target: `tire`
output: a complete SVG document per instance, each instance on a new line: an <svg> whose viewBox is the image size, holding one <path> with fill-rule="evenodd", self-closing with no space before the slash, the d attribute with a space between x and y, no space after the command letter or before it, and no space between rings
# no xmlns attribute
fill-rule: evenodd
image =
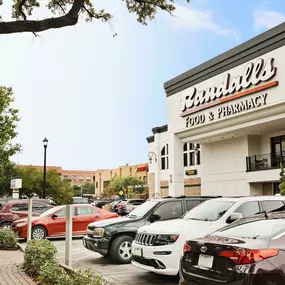
<svg viewBox="0 0 285 285"><path fill-rule="evenodd" d="M126 264L131 263L132 257L131 246L133 239L131 236L125 236L127 235L122 236L119 236L113 240L110 251L110 254L113 260L120 264Z"/></svg>
<svg viewBox="0 0 285 285"><path fill-rule="evenodd" d="M1 224L0 227L2 229L6 228L10 229L12 224L13 223L7 222L5 222Z"/></svg>
<svg viewBox="0 0 285 285"><path fill-rule="evenodd" d="M47 236L47 232L45 228L41 226L36 226L32 228L31 237L33 239L38 240L42 240L46 238Z"/></svg>

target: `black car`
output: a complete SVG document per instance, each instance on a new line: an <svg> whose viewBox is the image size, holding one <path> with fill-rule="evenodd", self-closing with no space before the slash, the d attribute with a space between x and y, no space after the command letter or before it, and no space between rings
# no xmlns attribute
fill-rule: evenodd
<svg viewBox="0 0 285 285"><path fill-rule="evenodd" d="M193 197L189 197L181 196L181 197L161 199L157 200L149 200L144 203L133 210L130 214L125 217L121 217L110 220L107 220L95 222L88 225L87 234L83 239L83 245L88 249L99 253L104 256L109 255L118 263L125 264L131 262L132 258L131 246L134 238L139 227L143 226L149 223L179 218L192 208L208 199L217 197L201 197L197 196ZM177 208L176 212L168 210L172 208ZM156 214L159 210L160 215Z"/></svg>
<svg viewBox="0 0 285 285"><path fill-rule="evenodd" d="M109 203L111 202L104 200L97 200L95 201L93 202L95 203L90 203L94 206L102 209L103 207L104 206Z"/></svg>
<svg viewBox="0 0 285 285"><path fill-rule="evenodd" d="M216 285L220 284L229 285L281 285L285 284L285 217L284 211L281 213L263 214L248 218L241 219L226 227L205 237L191 241L187 241L184 247L184 255L181 260L180 269L180 285Z"/></svg>

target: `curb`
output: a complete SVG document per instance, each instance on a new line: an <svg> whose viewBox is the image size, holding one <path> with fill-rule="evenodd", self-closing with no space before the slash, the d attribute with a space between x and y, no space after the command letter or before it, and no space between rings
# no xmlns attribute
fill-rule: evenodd
<svg viewBox="0 0 285 285"><path fill-rule="evenodd" d="M76 272L76 269L73 268L62 263L59 263L59 266L63 268L67 273L71 275L72 273Z"/></svg>
<svg viewBox="0 0 285 285"><path fill-rule="evenodd" d="M17 244L19 251L23 252L24 253L25 252L25 248L23 247L24 246L19 243L17 243Z"/></svg>

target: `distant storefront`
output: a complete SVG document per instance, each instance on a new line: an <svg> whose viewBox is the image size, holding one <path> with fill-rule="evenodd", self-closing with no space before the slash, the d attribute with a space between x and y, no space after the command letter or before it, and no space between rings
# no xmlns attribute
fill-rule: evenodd
<svg viewBox="0 0 285 285"><path fill-rule="evenodd" d="M168 125L154 128L152 136L147 138L149 145L149 184L151 197L160 197L170 195L270 195L278 192L279 168L280 163L285 161L285 23L284 23L169 81L165 83L168 108Z"/></svg>

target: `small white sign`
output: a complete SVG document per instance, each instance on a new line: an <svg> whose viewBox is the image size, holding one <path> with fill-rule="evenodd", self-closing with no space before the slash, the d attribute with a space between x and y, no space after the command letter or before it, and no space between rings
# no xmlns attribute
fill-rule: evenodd
<svg viewBox="0 0 285 285"><path fill-rule="evenodd" d="M214 257L212 256L206 255L202 255L202 253L199 257L198 266L201 267L208 268L212 268L213 264Z"/></svg>
<svg viewBox="0 0 285 285"><path fill-rule="evenodd" d="M22 187L22 178L15 178L11 179L11 189L21 189Z"/></svg>

